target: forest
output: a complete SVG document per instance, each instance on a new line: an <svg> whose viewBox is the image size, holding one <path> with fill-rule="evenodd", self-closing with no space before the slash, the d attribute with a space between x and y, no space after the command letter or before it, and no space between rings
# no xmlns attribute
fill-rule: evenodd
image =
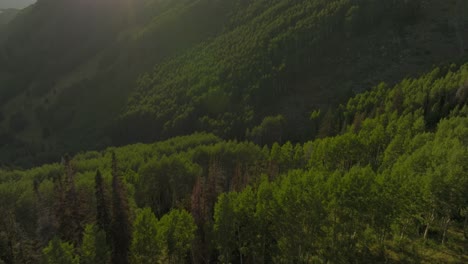
<svg viewBox="0 0 468 264"><path fill-rule="evenodd" d="M318 132L309 118L311 112L333 110L352 96L383 82L393 85L408 77L416 78L438 66L446 67L453 63L460 65L466 63L468 51L468 3L464 0L312 0L231 0L40 0L34 5L20 11L0 36L0 165L15 168L27 168L53 162L66 153L138 143L149 143L198 132L213 133L224 139L250 140L248 133L260 125L266 117L283 115L289 127L282 137L284 141L301 142L313 139Z"/></svg>
<svg viewBox="0 0 468 264"><path fill-rule="evenodd" d="M406 79L392 87L383 83L350 99L320 125L321 135L336 134L301 143L276 142L271 145L260 145L250 141L224 140L212 134L199 133L150 144L137 144L80 153L72 157L67 155L59 162L25 170L6 170L0 172L0 204L3 216L0 228L0 259L5 263L133 263L436 263L464 263L468 258L466 249L468 234L468 117L468 65L438 68L416 79ZM267 138L279 132L266 124L282 119L272 116L265 123L263 136ZM310 119L326 114L314 112Z"/></svg>
<svg viewBox="0 0 468 264"><path fill-rule="evenodd" d="M464 0L112 0L40 0L25 9L0 9L0 213L0 264L59 264L300 263L468 263L468 15L468 2Z"/></svg>

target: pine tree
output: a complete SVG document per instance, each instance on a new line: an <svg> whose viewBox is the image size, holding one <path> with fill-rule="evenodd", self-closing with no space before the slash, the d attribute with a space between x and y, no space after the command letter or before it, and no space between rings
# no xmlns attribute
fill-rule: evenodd
<svg viewBox="0 0 468 264"><path fill-rule="evenodd" d="M104 231L106 235L106 239L109 244L110 240L110 227L111 223L109 210L107 202L105 189L103 179L101 174L99 170L97 170L95 178L95 185L96 207L97 210L96 215L96 223L99 228Z"/></svg>
<svg viewBox="0 0 468 264"><path fill-rule="evenodd" d="M66 173L65 186L60 190L63 192L60 196L59 204L57 213L58 215L58 230L63 240L69 241L76 245L79 245L81 241L81 237L83 230L82 221L84 217L81 208L82 201L76 189L74 181L74 173L69 156L67 155L64 159Z"/></svg>
<svg viewBox="0 0 468 264"><path fill-rule="evenodd" d="M113 199L113 206L112 210L113 212L111 225L112 243L112 263L117 264L129 264L129 251L131 240L131 228L129 218L129 211L127 198L123 187L118 176L117 167L117 161L114 152L112 155L112 177Z"/></svg>

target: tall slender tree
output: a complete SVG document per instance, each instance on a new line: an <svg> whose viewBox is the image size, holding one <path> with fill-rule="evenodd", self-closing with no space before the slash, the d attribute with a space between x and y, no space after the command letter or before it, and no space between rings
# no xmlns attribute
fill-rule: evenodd
<svg viewBox="0 0 468 264"><path fill-rule="evenodd" d="M82 225L84 218L81 208L82 204L82 200L76 188L74 181L74 173L70 158L67 154L64 159L64 163L66 174L65 185L62 189L63 194L61 196L57 213L58 215L58 230L62 238L66 241L70 241L75 245L79 245L82 237L82 233L84 229Z"/></svg>
<svg viewBox="0 0 468 264"><path fill-rule="evenodd" d="M112 263L117 264L129 264L129 250L131 242L131 227L129 219L129 214L128 201L123 187L118 175L117 164L115 153L112 153L112 174L113 202L111 227L112 241Z"/></svg>
<svg viewBox="0 0 468 264"><path fill-rule="evenodd" d="M95 177L95 185L96 207L96 221L97 227L104 231L106 235L106 239L109 244L110 241L110 231L111 221L110 216L109 209L106 197L106 193L103 178L100 171L98 169Z"/></svg>

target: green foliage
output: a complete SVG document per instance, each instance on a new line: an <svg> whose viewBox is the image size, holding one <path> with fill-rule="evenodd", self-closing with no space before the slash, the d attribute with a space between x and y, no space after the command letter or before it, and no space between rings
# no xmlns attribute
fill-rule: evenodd
<svg viewBox="0 0 468 264"><path fill-rule="evenodd" d="M267 0L197 1L124 0L106 1L43 1L18 13L0 36L0 106L5 119L0 122L0 142L0 159L0 163L26 167L55 161L60 154L139 142L151 142L200 131L207 131L226 138L251 139L262 145L276 141L304 141L318 134L322 137L339 134L344 120L336 120L338 112L326 113L353 94L381 81L394 83L406 76L414 76L442 63L463 61L466 57L467 6L463 1L417 0L380 1L376 0ZM449 112L442 92L441 101L433 108L425 108L427 124L432 127ZM262 121L279 114L287 121L287 129L272 129L262 126ZM392 107L403 110L406 98L396 89ZM324 114L310 119L311 111ZM458 98L463 100L465 92L462 88ZM379 101L379 96L366 102ZM19 112L25 118L16 118ZM14 121L10 129L10 116Z"/></svg>
<svg viewBox="0 0 468 264"><path fill-rule="evenodd" d="M453 109L450 118L440 120L434 133L428 130L427 115L422 109L433 103L439 105L437 96L420 100L416 95L422 90L433 92L443 89L446 97L453 97L461 84L467 79L466 66L462 66L458 71L450 71L445 75L434 76L434 72L417 80L407 80L391 89L382 85L367 93L356 96L348 104L346 109L369 116L363 118L358 127L354 121L341 135L316 140L298 148L297 155L306 157L309 161L305 171L291 171L271 183L262 182L252 196L252 189L248 188L241 192L221 195L215 207L214 218L215 239L220 253L220 261L227 263L236 260L270 259L277 262L330 262L345 263L360 259L373 259L377 262L387 257L389 241L401 241L405 239L433 239L442 244L448 243L451 229L457 220L460 226L460 217L467 207L466 192L467 129L466 107L448 99L442 108ZM292 144L273 144L270 159L281 164L290 165L295 163L291 160ZM397 93L404 93L405 100L396 107L394 98ZM248 245L263 245L257 238L262 238L268 242L258 252ZM241 197L253 197L257 196L239 208ZM246 236L242 231L251 225L257 228ZM403 258L404 252L397 252Z"/></svg>
<svg viewBox="0 0 468 264"><path fill-rule="evenodd" d="M251 130L247 130L246 137L259 145L269 144L273 144L275 142L282 142L282 140L286 124L285 125L286 121L284 117L280 115L273 117L265 117L262 122L259 126L255 127Z"/></svg>
<svg viewBox="0 0 468 264"><path fill-rule="evenodd" d="M460 231L466 218L468 185L466 174L468 134L467 106L456 98L460 87L468 77L467 65L442 73L437 70L418 79L406 80L392 88L382 84L367 92L356 96L334 113L344 121L340 134L295 145L289 142L261 148L253 143L221 140L213 135L201 134L176 138L152 144L139 144L93 152L80 153L67 163L46 165L26 171L0 171L0 208L9 215L0 225L0 248L5 251L0 257L4 261L34 259L33 239L47 242L57 233L55 220L63 221L60 215L78 207L86 216L79 222L89 224L84 233L71 232L69 238L84 236L80 252L80 262L91 263L98 256L106 256L106 243L129 248L130 261L137 263L171 262L178 263L189 262L189 253L192 249L194 259L203 258L224 263L241 262L263 263L286 262L304 263L323 262L346 263L364 259L374 262L405 259L417 261L429 246L418 241L425 241L440 254L442 246L451 253L457 240L455 229ZM112 183L113 191L112 233L108 236L95 226L105 226L102 213L108 205L104 189ZM56 240L47 247L48 254L56 258L64 256L74 262L73 246ZM78 195L77 206L48 207L74 197L73 185ZM452 258L460 262L464 254L453 250ZM8 247L9 243L24 245L25 251ZM445 109L437 119L433 119L434 109ZM133 237L125 234L122 230L132 231ZM440 101L441 93L449 100ZM119 155L118 163L112 153Z"/></svg>
<svg viewBox="0 0 468 264"><path fill-rule="evenodd" d="M64 242L57 238L50 241L47 247L43 249L44 259L44 263L51 264L79 264L80 262L79 257L75 255L74 248L70 243Z"/></svg>
<svg viewBox="0 0 468 264"><path fill-rule="evenodd" d="M181 263L185 262L195 237L196 226L193 217L186 210L172 210L161 218L158 225L158 235L160 240L164 246L164 250L167 255L167 259L168 263Z"/></svg>
<svg viewBox="0 0 468 264"><path fill-rule="evenodd" d="M106 238L106 233L101 229L97 226L92 224L86 226L84 231L83 240L81 247L81 253L80 264L101 264L109 263L110 259L110 250L107 243Z"/></svg>
<svg viewBox="0 0 468 264"><path fill-rule="evenodd" d="M30 130L46 124L49 137L39 139L36 147L53 156L56 150L96 148L104 150L79 153L62 164L51 164L26 170L0 168L0 263L37 263L42 253L45 263L109 263L158 263L210 262L235 263L297 263L464 262L468 215L468 152L467 65L440 67L418 78L408 78L392 86L398 78L420 72L438 61L459 58L452 51L462 47L466 17L456 15L461 1L419 1L336 0L292 1L283 0L265 1L161 1L85 1L82 6L70 1L42 1L18 16L8 30L8 39L0 39L0 82L3 119L0 126L8 131L0 133L1 163L10 165L22 159L29 166L37 156L21 139L35 134ZM360 91L357 87L387 81L349 99L347 103L334 108L337 91ZM441 39L440 34L454 35L442 39L458 41L437 42L441 58L416 53L414 47L431 52L426 40ZM158 138L171 139L149 144L142 143L104 149L106 145L138 141L148 142ZM91 7L90 21L75 25L76 15ZM213 134L202 133L175 137L196 131L209 131L235 140L223 140ZM64 16L62 28L52 21ZM53 36L58 50L47 45ZM69 43L76 37L91 42ZM446 23L448 16L454 21L454 28ZM31 32L30 23L37 25L38 31ZM437 32L439 26L448 27L443 33ZM134 80L142 73L136 86L132 91ZM239 142L244 137L255 142Z"/></svg>
<svg viewBox="0 0 468 264"><path fill-rule="evenodd" d="M233 205L232 204L231 197L235 197L236 193L231 193L227 194L223 194L219 197L215 207L214 220L215 221L214 228L215 234L217 234L217 245L220 252L220 261L223 263L229 263L232 258L232 252L236 249L235 238L236 231L237 231L235 218Z"/></svg>
<svg viewBox="0 0 468 264"><path fill-rule="evenodd" d="M150 208L144 208L137 213L135 221L133 224L133 231L131 249L131 263L138 263L145 264L158 263L158 260L161 259L162 251L162 241L159 240L158 231L158 221L153 213Z"/></svg>
<svg viewBox="0 0 468 264"><path fill-rule="evenodd" d="M193 163L184 156L173 155L169 157L165 156L154 159L150 161L139 170L139 176L138 186L141 191L142 196L137 197L138 204L146 204L151 206L158 215L162 215L174 207L185 198L190 193L195 182L196 177L201 174L201 168L197 165Z"/></svg>

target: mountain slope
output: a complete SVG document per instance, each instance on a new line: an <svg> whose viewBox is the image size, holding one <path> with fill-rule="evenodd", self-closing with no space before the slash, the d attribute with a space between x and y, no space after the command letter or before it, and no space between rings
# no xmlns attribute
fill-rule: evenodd
<svg viewBox="0 0 468 264"><path fill-rule="evenodd" d="M284 114L293 127L299 127L307 121L308 113L321 106L337 101L351 91L361 91L364 85L372 85L380 81L391 82L422 71L434 63L449 63L463 57L466 51L465 38L458 42L447 39L447 32L438 31L439 23L446 23L450 28L448 18L454 16L459 6L444 5L441 1L396 1L383 3L375 1L257 1L234 11L232 25L222 35L157 68L153 73L140 80L139 88L132 98L123 117L124 128L130 125L150 138L155 135L166 136L192 130L206 130L230 137L242 136L246 128L258 124L265 115ZM466 36L467 26L452 30L453 36ZM302 131L291 131L290 139L300 139ZM459 15L457 23L466 24L466 19ZM432 9L436 3L443 12ZM131 137L133 131L123 137ZM152 129L148 129L148 123L152 124ZM437 44L429 43L438 39Z"/></svg>
<svg viewBox="0 0 468 264"><path fill-rule="evenodd" d="M29 159L48 159L47 155L60 152L102 146L102 133L112 119L117 116L136 80L139 74L152 68L155 63L211 35L220 26L209 27L209 19L204 23L193 23L194 19L201 17L206 8L207 1L101 1L99 6L93 1L81 1L78 6L71 1L53 1L36 4L34 9L18 18L9 27L8 38L3 44L2 67L0 97L0 101L4 102L1 112L3 132L2 141L6 143L1 152L4 156L3 163L15 162L24 158L27 165ZM91 15L85 24L73 22L73 18L86 13L89 8L93 8L95 16ZM44 33L56 36L45 36L39 31L35 38L30 31L41 27L31 28L31 24L42 25ZM61 23L54 22L62 16L67 16L63 10L71 13L70 18ZM181 35L185 28L191 29L201 34ZM209 14L218 15L219 9L215 5L208 9ZM26 158L28 152L40 156ZM22 35L31 39L27 41L21 40ZM57 31L56 27L60 27L67 31ZM55 62L49 60L51 53ZM31 42L39 45L34 48ZM63 44L58 50L56 45ZM73 45L68 47L67 41ZM21 65L14 65L20 61ZM86 34L80 36L79 32Z"/></svg>
<svg viewBox="0 0 468 264"><path fill-rule="evenodd" d="M0 9L10 9L8 8L20 9L24 8L36 2L36 0L2 0L0 3Z"/></svg>
<svg viewBox="0 0 468 264"><path fill-rule="evenodd" d="M189 223L197 227L189 236L180 235L176 241L186 241L189 246L177 251L161 250L156 257L162 260L175 255L181 257L178 263L210 263L220 261L235 263L256 259L251 262L278 263L293 261L299 263L319 262L352 263L364 261L374 263L465 263L468 259L466 244L468 237L467 213L468 168L468 63L460 67L438 68L417 78L406 79L392 87L383 84L356 96L340 107L335 123L341 126L339 135L293 144L289 142L262 147L251 142L225 141L211 134L196 134L148 144L138 144L81 153L61 163L44 165L27 170L0 170L0 209L6 217L0 229L0 261L17 260L21 263L37 263L46 245L55 235L70 243L66 214L73 208L65 203L70 190L74 191L79 212L73 221L81 226L95 224L99 208L94 197L96 171L102 172L104 189L111 193L110 175L120 174L128 193L130 222L134 221L133 241L138 241L144 232L137 225L141 208L146 208L160 220L175 210L190 211L190 221L174 222L174 230L184 229ZM156 245L164 249L175 243L151 232L151 240L158 239ZM75 253L85 258L89 247L75 242ZM131 253L155 258L153 251L142 251L132 246ZM80 236L79 230L73 229L74 237ZM181 231L173 231L175 237Z"/></svg>
<svg viewBox="0 0 468 264"><path fill-rule="evenodd" d="M247 128L254 128L267 116L283 115L289 128L283 139L301 140L318 133L309 119L310 112L319 109L325 110L353 93L383 81L391 83L407 76L413 76L428 70L435 64L448 64L466 59L467 18L463 15L467 5L464 1L423 0L382 2L377 0L303 1L260 1L170 0L70 1L49 0L41 2L24 12L9 25L6 40L0 45L0 71L1 131L0 163L29 165L33 162L49 160L64 152L163 138L199 131L209 131L224 137L245 138Z"/></svg>

